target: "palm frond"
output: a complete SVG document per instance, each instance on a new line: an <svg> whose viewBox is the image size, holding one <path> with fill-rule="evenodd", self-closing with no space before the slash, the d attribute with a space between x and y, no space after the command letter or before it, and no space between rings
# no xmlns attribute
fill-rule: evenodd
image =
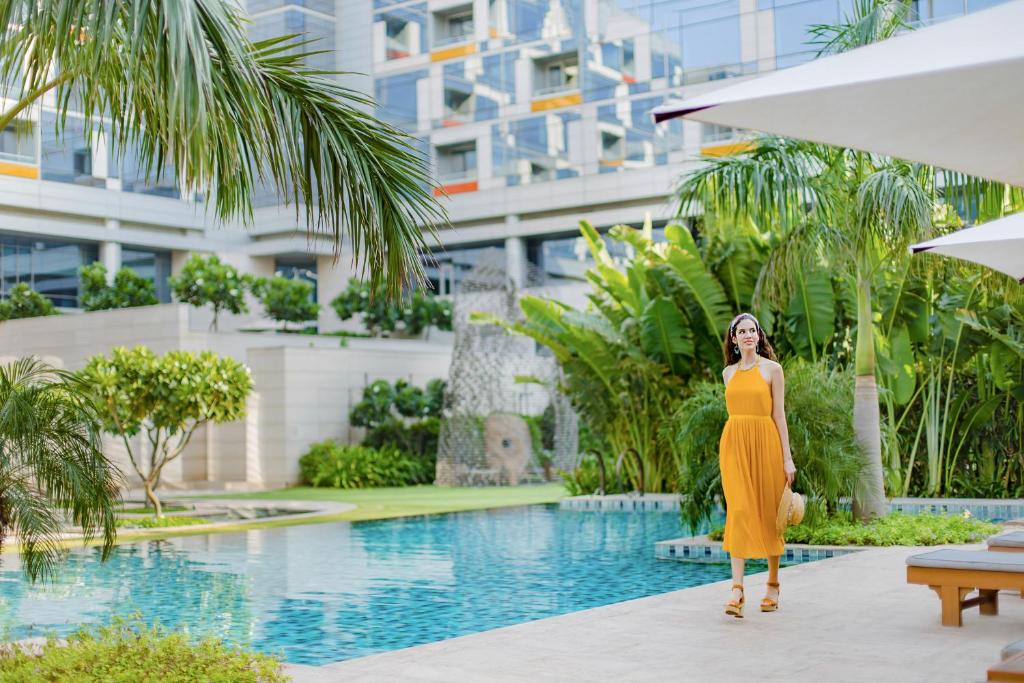
<svg viewBox="0 0 1024 683"><path fill-rule="evenodd" d="M207 0L181 2L80 0L0 0L0 77L7 84L21 82L19 103L4 113L8 118L52 89L58 108L57 129L60 134L69 108L84 113L87 137L95 124L102 127L118 157L135 156L147 178L174 173L185 190L206 192L206 201L220 219L251 221L254 193L266 181L295 205L296 214L312 236L330 236L337 253L346 237L352 244L352 258L375 285L384 281L392 294L407 280L422 280L422 267L415 253L425 247L423 232L447 222L446 214L430 192L434 185L424 159L408 135L368 114L372 100L335 82L333 75L307 67L297 50L308 43L299 36L285 36L253 43L246 37L244 17L235 3Z"/></svg>
<svg viewBox="0 0 1024 683"><path fill-rule="evenodd" d="M17 534L27 575L34 580L52 575L61 556L59 539L64 517L81 528L86 539L102 534L102 551L105 558L113 547L116 531L114 510L119 500L121 476L102 453L95 409L79 379L69 373L51 369L36 359L26 358L0 368L0 540L11 530Z"/></svg>
<svg viewBox="0 0 1024 683"><path fill-rule="evenodd" d="M815 24L808 27L808 33L813 37L807 44L818 47L817 57L844 52L888 38L903 30L909 30L910 26L906 21L910 8L908 4L900 0L855 0L850 13L845 14L839 24Z"/></svg>

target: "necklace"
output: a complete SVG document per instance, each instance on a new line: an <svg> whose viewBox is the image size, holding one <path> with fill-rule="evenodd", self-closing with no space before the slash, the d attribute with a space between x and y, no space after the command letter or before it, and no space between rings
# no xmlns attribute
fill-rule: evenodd
<svg viewBox="0 0 1024 683"><path fill-rule="evenodd" d="M752 368L758 365L760 360L759 356L757 360L756 360L751 364L745 367L744 366L743 367L742 360L739 365L739 369L744 371Z"/></svg>

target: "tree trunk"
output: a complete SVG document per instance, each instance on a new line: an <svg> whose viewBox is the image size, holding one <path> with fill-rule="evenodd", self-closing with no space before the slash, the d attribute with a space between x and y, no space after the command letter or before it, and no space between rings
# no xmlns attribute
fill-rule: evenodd
<svg viewBox="0 0 1024 683"><path fill-rule="evenodd" d="M155 492L152 482L152 478L148 478L144 480L145 493L147 499L153 507L156 518L162 518L163 516L161 503Z"/></svg>
<svg viewBox="0 0 1024 683"><path fill-rule="evenodd" d="M853 496L853 514L855 519L863 520L885 515L888 510L884 490L881 451L880 416L875 371L875 358L870 284L862 270L858 267L857 282L858 322L856 354L856 381L854 403L854 428L856 437L863 449L864 461Z"/></svg>

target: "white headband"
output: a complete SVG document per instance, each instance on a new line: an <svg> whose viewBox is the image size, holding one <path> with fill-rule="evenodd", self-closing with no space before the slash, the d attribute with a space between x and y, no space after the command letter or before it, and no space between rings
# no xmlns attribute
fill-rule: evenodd
<svg viewBox="0 0 1024 683"><path fill-rule="evenodd" d="M729 333L732 334L737 326L738 322L744 318L749 318L754 321L756 326L758 330L762 330L759 322L753 314L747 313L740 313L734 318L729 327Z"/></svg>

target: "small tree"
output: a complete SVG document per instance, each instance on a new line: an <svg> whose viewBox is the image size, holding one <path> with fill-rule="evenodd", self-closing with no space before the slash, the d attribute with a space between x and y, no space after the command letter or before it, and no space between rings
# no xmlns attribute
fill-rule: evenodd
<svg viewBox="0 0 1024 683"><path fill-rule="evenodd" d="M319 304L312 300L314 289L312 284L304 280L275 277L262 280L253 285L253 293L260 298L266 315L272 319L284 323L285 331L289 322L300 323L316 319L320 308Z"/></svg>
<svg viewBox="0 0 1024 683"><path fill-rule="evenodd" d="M162 517L162 508L156 493L163 468L183 453L196 429L208 423L222 423L239 419L245 415L246 399L253 386L248 368L233 359L219 357L211 352L172 351L160 358L147 348L140 346L130 350L120 347L113 349L110 357L95 355L81 372L82 379L90 387L101 410L104 430L121 438L134 470L143 483L147 499L153 506L157 517ZM134 448L131 438L144 431L148 447Z"/></svg>
<svg viewBox="0 0 1024 683"><path fill-rule="evenodd" d="M19 283L11 289L7 299L0 302L0 320L17 319L44 316L58 314L57 310L51 301L31 288L26 283Z"/></svg>
<svg viewBox="0 0 1024 683"><path fill-rule="evenodd" d="M105 310L159 304L153 282L141 276L129 267L122 267L116 274L112 285L107 283L107 269L101 262L96 262L80 267L81 296L80 301L81 307L87 311Z"/></svg>
<svg viewBox="0 0 1024 683"><path fill-rule="evenodd" d="M451 302L437 297L419 288L411 293L405 292L399 300L388 296L383 288L373 289L368 283L353 279L349 280L348 287L330 302L340 319L345 320L361 314L361 321L368 331L376 335L393 332L399 330L415 335L432 325L449 332L452 328L452 315Z"/></svg>
<svg viewBox="0 0 1024 683"><path fill-rule="evenodd" d="M178 275L168 279L174 296L180 301L200 308L211 303L214 313L211 329L216 330L220 313L225 310L235 314L246 313L248 309L245 299L246 288L252 286L254 280L250 276L240 274L236 268L220 260L215 254L205 258L198 255L192 255Z"/></svg>

